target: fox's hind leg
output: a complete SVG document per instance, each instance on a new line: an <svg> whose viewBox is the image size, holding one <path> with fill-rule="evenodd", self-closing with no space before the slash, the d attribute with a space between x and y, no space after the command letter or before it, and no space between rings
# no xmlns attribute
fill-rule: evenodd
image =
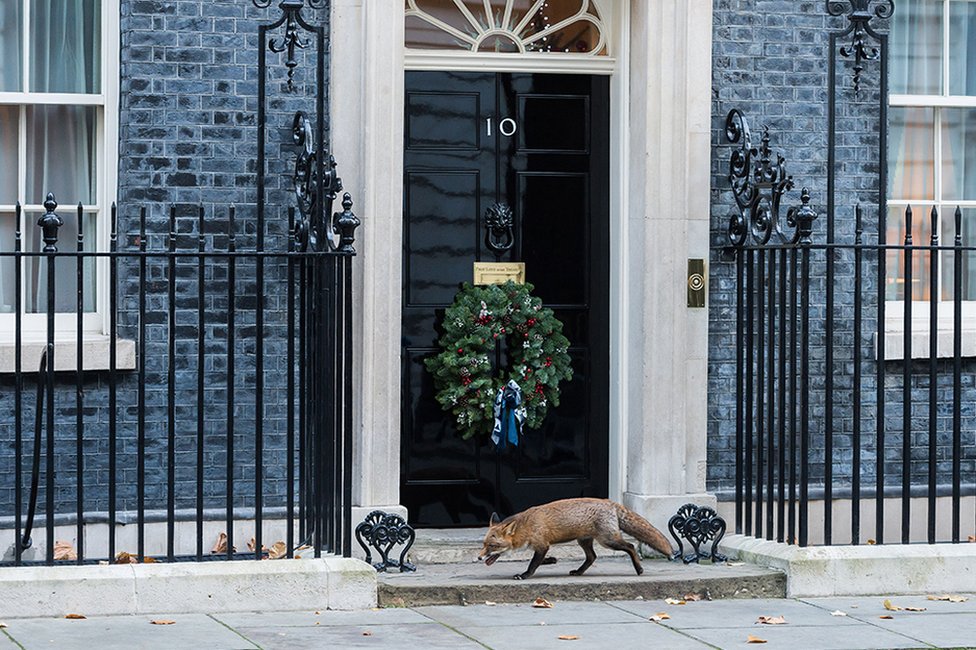
<svg viewBox="0 0 976 650"><path fill-rule="evenodd" d="M549 547L544 548L535 550L534 554L530 562L526 571L520 574L517 574L513 577L517 580L521 580L526 579L532 576L540 565L544 563L545 557Z"/></svg>
<svg viewBox="0 0 976 650"><path fill-rule="evenodd" d="M626 552L630 557L637 575L641 575L643 571L640 559L634 546L628 542L618 533L616 537L606 541L601 540L601 544L614 550L620 550Z"/></svg>
<svg viewBox="0 0 976 650"><path fill-rule="evenodd" d="M570 571L570 575L576 576L581 575L592 565L596 558L596 554L593 547L593 538L582 538L577 541L584 551L585 555L585 560L577 569Z"/></svg>

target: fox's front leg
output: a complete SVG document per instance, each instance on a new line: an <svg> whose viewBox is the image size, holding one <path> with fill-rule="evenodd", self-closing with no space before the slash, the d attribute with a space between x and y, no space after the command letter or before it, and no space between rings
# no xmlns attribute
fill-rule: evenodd
<svg viewBox="0 0 976 650"><path fill-rule="evenodd" d="M539 566L543 563L546 558L546 554L548 551L548 547L540 549L536 549L526 571L520 574L515 574L514 579L519 580L527 579L533 575Z"/></svg>

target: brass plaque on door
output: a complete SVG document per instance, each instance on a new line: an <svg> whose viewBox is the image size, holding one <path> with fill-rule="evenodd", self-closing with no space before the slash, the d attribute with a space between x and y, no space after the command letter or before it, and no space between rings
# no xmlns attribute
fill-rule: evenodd
<svg viewBox="0 0 976 650"><path fill-rule="evenodd" d="M479 285L502 284L510 280L518 284L525 284L525 262L475 262L473 274L474 284Z"/></svg>

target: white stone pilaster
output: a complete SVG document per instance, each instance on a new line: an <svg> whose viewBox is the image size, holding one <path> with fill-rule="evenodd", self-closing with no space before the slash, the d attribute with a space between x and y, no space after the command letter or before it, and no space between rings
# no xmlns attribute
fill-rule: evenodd
<svg viewBox="0 0 976 650"><path fill-rule="evenodd" d="M631 128L630 173L630 208L627 220L628 264L625 292L628 312L624 348L631 351L625 433L627 440L625 502L660 523L671 515L681 503L714 504L714 498L705 496L707 309L688 309L686 281L688 258L708 259L710 141L711 51L711 0L631 2L630 118Z"/></svg>
<svg viewBox="0 0 976 650"><path fill-rule="evenodd" d="M354 504L365 507L383 507L389 511L399 500L400 442L400 365L402 188L403 26L403 3L399 0L332 0L331 89L332 145L344 183L356 203L355 211L361 219L354 276L355 397L354 414Z"/></svg>

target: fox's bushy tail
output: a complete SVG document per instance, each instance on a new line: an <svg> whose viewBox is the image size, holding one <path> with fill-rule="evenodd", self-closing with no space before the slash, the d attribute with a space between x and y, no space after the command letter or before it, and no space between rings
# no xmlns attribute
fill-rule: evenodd
<svg viewBox="0 0 976 650"><path fill-rule="evenodd" d="M645 519L636 513L619 504L616 504L619 524L621 530L661 553L670 559L674 556L674 551L670 543L663 534Z"/></svg>

